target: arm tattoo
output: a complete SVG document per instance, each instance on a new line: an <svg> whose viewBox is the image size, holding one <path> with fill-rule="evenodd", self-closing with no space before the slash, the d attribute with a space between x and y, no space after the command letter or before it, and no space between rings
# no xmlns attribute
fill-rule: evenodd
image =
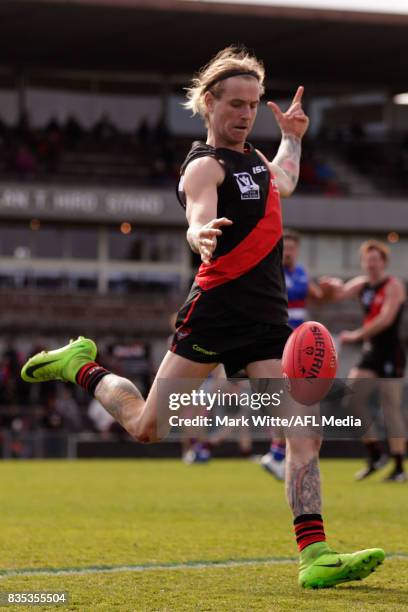
<svg viewBox="0 0 408 612"><path fill-rule="evenodd" d="M318 461L318 457L313 457L307 464L300 464L293 461L289 461L287 468L286 488L289 504L295 517L305 514L321 514L320 475Z"/></svg>
<svg viewBox="0 0 408 612"><path fill-rule="evenodd" d="M274 159L273 162L283 170L290 180L293 190L294 190L298 182L299 174L301 151L301 139L292 135L283 135L277 154Z"/></svg>

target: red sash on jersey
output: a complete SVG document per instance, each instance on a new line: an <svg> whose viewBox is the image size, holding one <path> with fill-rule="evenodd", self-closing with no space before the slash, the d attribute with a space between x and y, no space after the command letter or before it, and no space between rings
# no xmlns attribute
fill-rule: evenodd
<svg viewBox="0 0 408 612"><path fill-rule="evenodd" d="M209 264L201 264L195 279L200 288L204 290L211 289L241 276L253 268L272 251L282 237L282 220L280 198L279 191L272 185L275 179L271 176L265 210L265 214L257 224L241 242L227 254L220 256Z"/></svg>
<svg viewBox="0 0 408 612"><path fill-rule="evenodd" d="M384 303L386 287L392 279L390 276L379 288L374 291L374 296L369 307L369 309L363 321L363 326L379 315L382 309Z"/></svg>

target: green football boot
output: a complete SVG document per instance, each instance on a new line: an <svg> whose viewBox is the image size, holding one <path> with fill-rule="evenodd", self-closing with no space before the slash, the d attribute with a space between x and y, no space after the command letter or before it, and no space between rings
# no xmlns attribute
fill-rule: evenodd
<svg viewBox="0 0 408 612"><path fill-rule="evenodd" d="M43 351L30 358L23 367L21 372L21 376L24 381L31 383L58 380L75 383L77 374L80 368L84 365L95 360L97 352L97 348L94 342L90 339L80 336L75 340L71 340L69 344L59 349L48 351Z"/></svg>
<svg viewBox="0 0 408 612"><path fill-rule="evenodd" d="M366 577L372 572L385 560L385 554L383 550L379 548L374 548L351 553L341 554L330 551L322 554L314 559L309 565L303 566L301 564L299 575L299 585L304 588L328 588L336 586L338 584L354 580L360 580Z"/></svg>

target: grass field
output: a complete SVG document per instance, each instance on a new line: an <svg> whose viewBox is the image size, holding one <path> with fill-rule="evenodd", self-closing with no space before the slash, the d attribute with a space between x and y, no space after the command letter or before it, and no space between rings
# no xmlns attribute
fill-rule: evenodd
<svg viewBox="0 0 408 612"><path fill-rule="evenodd" d="M408 486L401 484L384 484L378 478L362 483L353 483L353 474L361 463L353 461L322 461L324 514L329 542L335 550L344 551L375 546L383 547L389 556L384 565L366 580L323 591L301 591L297 586L297 566L291 516L285 501L283 486L264 473L258 465L246 461L218 460L206 465L186 466L179 461L163 460L3 462L0 466L1 537L0 542L0 591L67 591L70 596L69 610L179 611L326 610L403 610L408 608ZM50 610L54 606L4 607L4 610Z"/></svg>

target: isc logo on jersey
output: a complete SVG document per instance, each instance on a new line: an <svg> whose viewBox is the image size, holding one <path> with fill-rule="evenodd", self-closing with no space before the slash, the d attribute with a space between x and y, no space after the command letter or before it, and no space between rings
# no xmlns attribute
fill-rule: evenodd
<svg viewBox="0 0 408 612"><path fill-rule="evenodd" d="M238 173L233 173L236 180L241 193L241 199L260 199L260 190L259 186L254 181L251 175L247 172L242 172Z"/></svg>

